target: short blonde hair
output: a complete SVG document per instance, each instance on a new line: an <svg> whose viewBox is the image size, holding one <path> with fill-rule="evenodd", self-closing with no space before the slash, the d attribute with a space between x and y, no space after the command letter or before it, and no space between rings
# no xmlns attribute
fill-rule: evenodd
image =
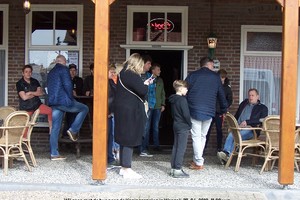
<svg viewBox="0 0 300 200"><path fill-rule="evenodd" d="M121 63L115 63L116 70L116 74L119 74L124 67L125 66Z"/></svg>
<svg viewBox="0 0 300 200"><path fill-rule="evenodd" d="M66 64L66 60L65 56L61 55L58 55L56 58L55 62L58 63L66 65L64 64Z"/></svg>
<svg viewBox="0 0 300 200"><path fill-rule="evenodd" d="M125 63L123 64L127 66L126 70L129 70L140 75L141 73L142 75L143 70L144 62L141 56L137 53L133 53L127 60L127 61L123 62Z"/></svg>
<svg viewBox="0 0 300 200"><path fill-rule="evenodd" d="M173 83L173 88L174 88L176 92L178 92L180 87L183 87L188 88L188 83L186 81L182 80L175 80Z"/></svg>

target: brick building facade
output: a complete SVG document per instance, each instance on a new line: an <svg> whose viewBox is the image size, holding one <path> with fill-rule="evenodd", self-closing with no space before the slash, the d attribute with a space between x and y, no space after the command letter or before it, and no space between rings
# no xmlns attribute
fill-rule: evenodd
<svg viewBox="0 0 300 200"><path fill-rule="evenodd" d="M122 62L126 59L126 50L119 45L126 45L127 23L127 5L146 5L173 6L188 6L188 45L193 47L188 52L188 66L187 70L188 72L198 69L200 58L207 55L208 51L206 39L212 28L218 37L218 43L215 52L215 56L221 63L221 67L227 70L231 84L234 96L234 102L229 111L235 112L240 100L240 72L241 50L241 25L265 25L280 26L282 22L281 6L274 0L213 0L213 14L210 8L210 0L183 0L179 1L169 0L159 0L155 1L149 0L116 0L111 4L110 17L110 48L109 61L113 63ZM0 4L9 4L8 45L8 69L7 86L8 96L3 98L7 98L8 105L13 106L18 106L18 99L16 93L15 84L21 76L21 70L25 62L25 46L26 16L23 12L22 5L23 1L0 0ZM89 64L93 62L94 48L94 5L92 1L88 0L65 0L63 4L74 4L83 5L83 28L82 55L83 77L89 74ZM45 4L53 4L58 5L62 2L58 0L48 0ZM43 4L45 1L31 0L31 5ZM216 137L211 137L212 143Z"/></svg>

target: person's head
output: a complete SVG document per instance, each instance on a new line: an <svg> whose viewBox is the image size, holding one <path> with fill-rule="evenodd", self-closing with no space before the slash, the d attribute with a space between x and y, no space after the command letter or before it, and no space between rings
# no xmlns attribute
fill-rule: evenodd
<svg viewBox="0 0 300 200"><path fill-rule="evenodd" d="M127 60L128 61L125 61L124 65L128 65L127 66L126 70L130 70L134 72L135 73L139 74L139 75L143 73L144 62L141 56L137 53L133 53Z"/></svg>
<svg viewBox="0 0 300 200"><path fill-rule="evenodd" d="M114 64L110 64L108 68L108 77L109 79L113 79L116 75L116 66Z"/></svg>
<svg viewBox="0 0 300 200"><path fill-rule="evenodd" d="M217 70L219 71L217 72L220 76L222 83L224 83L226 78L227 78L227 71L224 69L219 69L221 70Z"/></svg>
<svg viewBox="0 0 300 200"><path fill-rule="evenodd" d="M200 67L206 67L210 69L211 70L213 70L214 63L212 59L208 57L203 57L200 61Z"/></svg>
<svg viewBox="0 0 300 200"><path fill-rule="evenodd" d="M31 78L33 69L31 65L25 65L22 69L22 74L25 80L26 79L30 79Z"/></svg>
<svg viewBox="0 0 300 200"><path fill-rule="evenodd" d="M91 63L89 67L90 69L91 74L93 77L94 69L94 63Z"/></svg>
<svg viewBox="0 0 300 200"><path fill-rule="evenodd" d="M256 104L258 102L259 98L259 93L257 89L253 88L252 88L248 90L248 100L250 104Z"/></svg>
<svg viewBox="0 0 300 200"><path fill-rule="evenodd" d="M61 55L58 55L56 58L55 63L60 63L58 64L66 65L66 60L65 56Z"/></svg>
<svg viewBox="0 0 300 200"><path fill-rule="evenodd" d="M161 72L161 68L159 64L155 63L151 66L151 68L150 69L152 74L154 75L152 76L159 77Z"/></svg>
<svg viewBox="0 0 300 200"><path fill-rule="evenodd" d="M70 74L72 79L77 75L77 66L74 64L70 64L69 67Z"/></svg>
<svg viewBox="0 0 300 200"><path fill-rule="evenodd" d="M185 96L188 90L188 83L186 81L182 80L175 80L173 83L173 88L175 89L176 93L177 94Z"/></svg>
<svg viewBox="0 0 300 200"><path fill-rule="evenodd" d="M142 57L144 62L143 71L145 72L149 71L150 68L152 63L152 58L148 55L143 55Z"/></svg>

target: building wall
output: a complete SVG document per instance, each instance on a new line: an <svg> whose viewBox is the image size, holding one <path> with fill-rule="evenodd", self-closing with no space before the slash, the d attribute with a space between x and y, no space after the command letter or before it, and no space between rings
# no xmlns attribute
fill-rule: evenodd
<svg viewBox="0 0 300 200"><path fill-rule="evenodd" d="M208 51L206 38L212 30L218 37L218 43L215 52L215 57L221 61L221 68L226 69L229 75L234 95L234 103L230 110L232 112L236 111L239 101L240 61L241 25L281 25L282 21L281 17L282 15L280 6L273 0L213 0L214 3L211 16L209 0L183 0L179 1L169 0L117 0L111 5L110 18L110 28L111 32L110 37L110 47L109 62L123 62L125 59L125 50L119 46L126 43L126 11L127 5L158 5L189 6L188 39L188 44L194 48L189 51L188 62L188 72L198 69L200 58L207 55ZM12 106L18 106L18 101L15 86L16 81L21 77L21 69L24 64L25 58L25 15L22 10L22 1L0 0L0 4L9 4L9 40L8 63L9 67L8 72L8 92L8 104ZM64 4L84 4L83 61L83 76L89 75L89 64L93 62L94 50L94 4L89 0L65 0ZM46 4L60 4L61 0L47 0ZM37 4L45 1L37 0L30 0L31 4ZM210 140L214 140L214 135Z"/></svg>

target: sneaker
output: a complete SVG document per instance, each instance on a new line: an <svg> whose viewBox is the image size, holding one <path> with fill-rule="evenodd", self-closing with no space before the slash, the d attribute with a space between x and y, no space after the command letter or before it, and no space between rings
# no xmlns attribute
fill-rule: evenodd
<svg viewBox="0 0 300 200"><path fill-rule="evenodd" d="M51 156L51 160L53 161L64 160L66 159L66 157L59 155L55 156Z"/></svg>
<svg viewBox="0 0 300 200"><path fill-rule="evenodd" d="M217 157L218 157L221 164L224 165L225 165L229 158L229 156L223 151L221 151L217 153Z"/></svg>
<svg viewBox="0 0 300 200"><path fill-rule="evenodd" d="M175 168L174 170L172 167L169 173L170 176L173 176Z"/></svg>
<svg viewBox="0 0 300 200"><path fill-rule="evenodd" d="M189 178L189 174L185 173L181 168L180 170L174 169L173 174L173 176L171 177L176 178Z"/></svg>
<svg viewBox="0 0 300 200"><path fill-rule="evenodd" d="M140 153L140 156L143 157L152 157L154 156L148 153L150 152L144 151Z"/></svg>
<svg viewBox="0 0 300 200"><path fill-rule="evenodd" d="M189 168L193 170L203 170L204 168L204 166L202 165L197 165L193 160L190 164Z"/></svg>
<svg viewBox="0 0 300 200"><path fill-rule="evenodd" d="M67 133L72 141L74 141L74 142L78 140L78 134L74 133L73 133L69 130L67 130Z"/></svg>
<svg viewBox="0 0 300 200"><path fill-rule="evenodd" d="M134 171L130 168L129 168L125 170L123 169L121 169L119 174L123 176L123 178L128 179L138 179L142 178L142 176Z"/></svg>
<svg viewBox="0 0 300 200"><path fill-rule="evenodd" d="M121 167L119 161L118 163L115 159L115 161L113 161L109 163L108 163L107 167L108 171L110 169L118 168Z"/></svg>

